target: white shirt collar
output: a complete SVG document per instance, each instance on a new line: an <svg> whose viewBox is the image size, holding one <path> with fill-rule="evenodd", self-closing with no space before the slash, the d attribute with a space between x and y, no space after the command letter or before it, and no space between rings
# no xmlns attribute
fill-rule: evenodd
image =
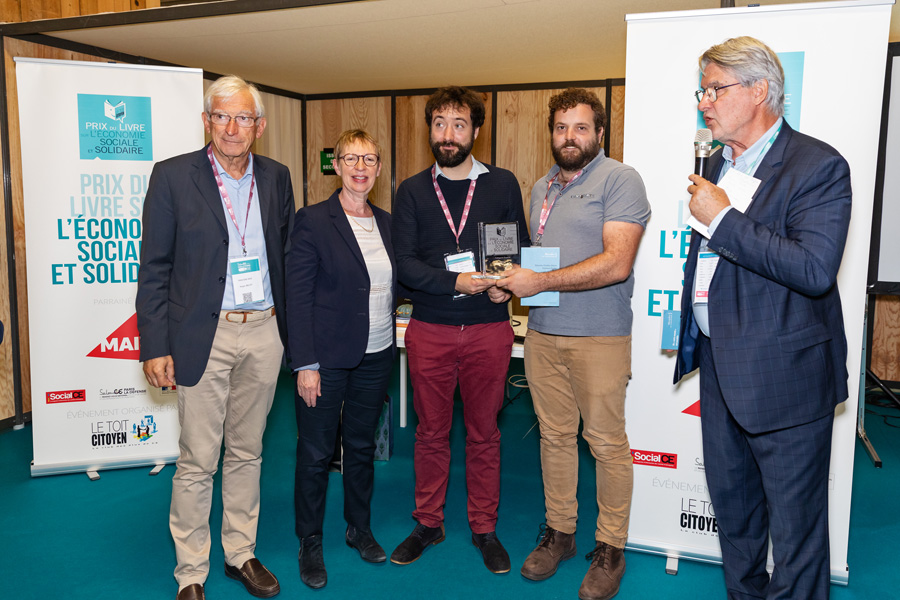
<svg viewBox="0 0 900 600"><path fill-rule="evenodd" d="M474 180L477 179L479 175L484 174L489 172L489 169L482 163L473 157L472 156L473 163L472 167L466 179ZM445 175L438 164L435 162L436 176L442 176L448 179L451 179Z"/></svg>

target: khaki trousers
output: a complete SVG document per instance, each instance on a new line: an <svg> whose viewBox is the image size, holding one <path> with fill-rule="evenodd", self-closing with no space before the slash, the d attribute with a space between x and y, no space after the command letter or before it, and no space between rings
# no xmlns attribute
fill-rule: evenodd
<svg viewBox="0 0 900 600"><path fill-rule="evenodd" d="M196 386L177 386L181 433L179 441L180 455L176 463L170 513L170 528L175 544L177 562L175 576L180 588L195 583L205 583L209 570L210 535L209 518L212 502L213 476L217 469L223 438L225 446L222 468L222 498L223 502L222 543L226 562L238 567L254 556L260 500L259 486L263 432L272 403L283 352L275 318L271 310L250 314L246 323L227 321L225 310L221 313L207 368ZM231 312L231 319L240 321L241 317Z"/></svg>
<svg viewBox="0 0 900 600"><path fill-rule="evenodd" d="M577 437L580 419L584 422L582 434L596 461L596 479L598 514L595 539L623 549L627 538L633 482L633 464L625 428L625 389L631 374L631 336L603 337L577 337L548 335L529 329L525 341L525 369L541 434L541 456L547 525L564 533L574 533L576 529L578 465Z"/></svg>

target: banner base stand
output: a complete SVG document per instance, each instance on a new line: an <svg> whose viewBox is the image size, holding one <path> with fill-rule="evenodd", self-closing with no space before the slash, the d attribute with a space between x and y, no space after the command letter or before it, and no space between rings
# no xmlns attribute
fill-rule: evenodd
<svg viewBox="0 0 900 600"><path fill-rule="evenodd" d="M163 469L165 466L165 464L158 464L150 471L149 475L152 476L158 475Z"/></svg>
<svg viewBox="0 0 900 600"><path fill-rule="evenodd" d="M677 575L678 571L679 559L671 556L667 558L665 570L666 574L671 575Z"/></svg>
<svg viewBox="0 0 900 600"><path fill-rule="evenodd" d="M93 470L89 470L85 472L90 481L95 481L100 479L100 476L97 471Z"/></svg>
<svg viewBox="0 0 900 600"><path fill-rule="evenodd" d="M33 460L31 464L31 477L63 474L93 472L97 472L101 470L152 466L161 470L166 464L174 463L178 457L178 453L174 454L155 457L137 457L121 459L109 459L92 463L86 463L82 461L67 463L56 463L36 464Z"/></svg>

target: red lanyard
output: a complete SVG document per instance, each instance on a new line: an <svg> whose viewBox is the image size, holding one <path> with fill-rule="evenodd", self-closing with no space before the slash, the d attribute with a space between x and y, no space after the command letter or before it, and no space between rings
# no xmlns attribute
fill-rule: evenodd
<svg viewBox="0 0 900 600"><path fill-rule="evenodd" d="M584 170L579 170L567 184L563 186L552 202L548 203L550 190L553 184L559 175L559 172L552 177L548 183L547 190L543 202L539 219L539 227L537 231L535 241L538 242L542 237L545 226L551 212L556 202L569 186L571 186L582 174Z"/></svg>
<svg viewBox="0 0 900 600"><path fill-rule="evenodd" d="M457 245L457 252L461 252L459 244L460 236L465 226L471 206L477 179L471 179L458 231L454 224L447 204L437 181L436 165L432 167L432 176L434 188L450 228L456 239Z"/></svg>
<svg viewBox="0 0 900 600"><path fill-rule="evenodd" d="M232 204L215 163L211 146L207 150L207 154L222 198L233 223L240 236L243 253L245 257L247 254L245 239L246 232L249 221L249 214L252 201L255 178L255 169L251 176L251 180L250 189L245 220L244 231L241 232L234 212Z"/></svg>

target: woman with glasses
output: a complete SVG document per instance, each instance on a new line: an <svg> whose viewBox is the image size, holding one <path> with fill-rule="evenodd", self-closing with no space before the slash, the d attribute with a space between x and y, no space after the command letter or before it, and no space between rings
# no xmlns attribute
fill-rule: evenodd
<svg viewBox="0 0 900 600"><path fill-rule="evenodd" d="M375 435L393 365L395 344L393 311L396 287L396 269L391 243L390 215L367 200L382 167L378 143L364 130L350 130L340 134L332 163L343 185L322 203L303 208L297 213L288 256L286 280L288 331L291 365L297 374L295 401L299 434L295 480L295 508L296 532L300 540L299 562L302 582L315 589L325 586L327 579L323 556L322 537L329 462L334 453L339 425L341 431L346 543L359 552L364 561L378 563L387 559L370 528L370 502L373 491Z"/></svg>

